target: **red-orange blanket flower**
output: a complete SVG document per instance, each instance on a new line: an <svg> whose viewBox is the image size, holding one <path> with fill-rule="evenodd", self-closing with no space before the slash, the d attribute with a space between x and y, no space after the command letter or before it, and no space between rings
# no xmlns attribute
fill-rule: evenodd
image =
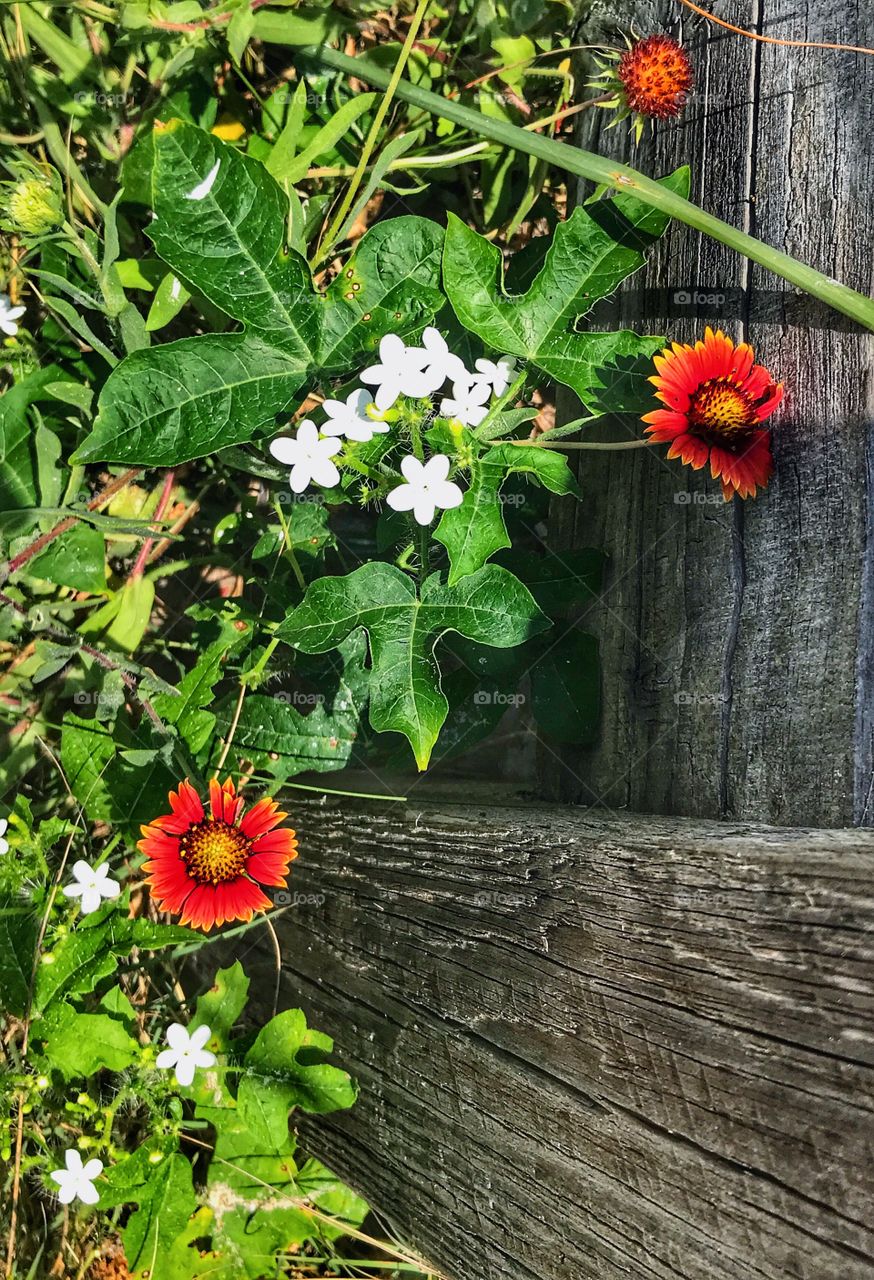
<svg viewBox="0 0 874 1280"><path fill-rule="evenodd" d="M677 458L699 470L709 461L712 477L721 480L723 495L727 502L737 492L742 498L756 495L757 486L766 487L773 468L768 430L759 425L775 411L783 396L783 383L775 383L767 369L753 363L754 351L745 343L736 347L724 333L706 328L704 342L698 341L693 347L676 343L653 360L659 373L648 380L656 386L656 396L666 407L643 416L651 440L671 443L667 458Z"/></svg>
<svg viewBox="0 0 874 1280"><path fill-rule="evenodd" d="M273 799L263 798L241 818L244 803L230 778L220 785L216 778L209 782L210 809L207 815L199 794L187 779L168 795L172 813L160 816L141 828L143 837L138 846L150 859L143 865L158 909L181 915L180 923L206 930L229 921L251 920L254 912L268 909L272 904L260 885L285 886L290 861L298 855L295 832L289 828L277 829L287 816Z"/></svg>

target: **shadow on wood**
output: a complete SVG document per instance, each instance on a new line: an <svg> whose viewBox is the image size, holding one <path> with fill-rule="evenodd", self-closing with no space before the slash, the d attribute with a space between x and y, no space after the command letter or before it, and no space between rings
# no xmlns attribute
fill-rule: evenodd
<svg viewBox="0 0 874 1280"><path fill-rule="evenodd" d="M295 804L303 854L289 889L304 897L276 922L283 949L282 998L336 1038L338 1057L361 1081L361 1098L351 1113L310 1122L310 1145L454 1280L784 1280L873 1280L872 1202L874 833L777 829L492 803L464 803L431 807ZM267 1006L273 987L273 956L266 941L253 944L245 961Z"/></svg>

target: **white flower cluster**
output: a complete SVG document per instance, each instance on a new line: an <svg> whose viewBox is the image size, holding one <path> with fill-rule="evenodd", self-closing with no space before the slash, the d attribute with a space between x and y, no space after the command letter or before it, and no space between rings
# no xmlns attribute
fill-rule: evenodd
<svg viewBox="0 0 874 1280"><path fill-rule="evenodd" d="M291 491L301 494L312 482L329 489L338 484L341 476L333 458L342 449L342 439L365 443L391 429L382 417L402 395L420 399L438 393L447 381L452 384L452 395L441 398L439 414L473 427L480 425L488 413L491 395L503 395L511 384L516 362L506 355L496 361L478 359L471 373L435 327L425 328L421 347L407 346L397 334L387 334L379 344L379 363L364 369L359 380L376 390L372 394L363 388L354 389L344 401L326 399L322 406L328 418L321 428L308 419L301 421L295 438L282 437L271 442L270 451L279 462L290 467ZM436 511L459 506L463 496L459 487L448 479L451 459L439 453L425 463L410 455L400 462L405 482L387 494L387 502L396 511L411 511L419 525L431 524Z"/></svg>

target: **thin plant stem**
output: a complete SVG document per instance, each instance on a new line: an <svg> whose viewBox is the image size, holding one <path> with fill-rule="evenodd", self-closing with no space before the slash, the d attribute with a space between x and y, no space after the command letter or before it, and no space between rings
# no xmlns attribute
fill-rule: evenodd
<svg viewBox="0 0 874 1280"><path fill-rule="evenodd" d="M629 166L558 140L530 133L503 120L488 117L475 110L401 80L393 90L403 100L470 129L481 136L544 160L560 169L609 188L637 196L643 202L717 240L866 327L874 331L874 301L787 254L730 225ZM324 46L312 52L315 59L324 66L352 75L377 88L387 88L391 77L363 56L351 57Z"/></svg>
<svg viewBox="0 0 874 1280"><path fill-rule="evenodd" d="M419 0L410 24L404 44L393 71L386 75L385 94L376 112L355 171L345 195L327 233L319 244L316 255L316 263L330 250L341 230L360 186L384 121L404 71L430 0Z"/></svg>

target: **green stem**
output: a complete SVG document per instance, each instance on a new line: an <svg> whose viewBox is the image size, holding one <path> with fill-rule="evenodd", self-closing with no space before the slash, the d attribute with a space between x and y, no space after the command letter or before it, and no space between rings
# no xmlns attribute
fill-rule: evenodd
<svg viewBox="0 0 874 1280"><path fill-rule="evenodd" d="M554 442L550 440L533 439L521 441L517 440L509 441L511 445L557 449L607 451L616 451L640 448L662 443L651 439L639 439L617 442Z"/></svg>
<svg viewBox="0 0 874 1280"><path fill-rule="evenodd" d="M527 365L523 365L523 369L517 376L512 384L502 396L491 407L487 415L473 433L476 438L487 441L497 437L489 434L490 426L507 405L513 402L520 394L527 377Z"/></svg>
<svg viewBox="0 0 874 1280"><path fill-rule="evenodd" d="M402 80L393 85L393 92L403 100L466 127L487 138L539 158L577 176L636 195L640 200L728 246L870 329L874 329L874 301L828 277L783 252L730 225L630 167L563 142L533 134L500 119L496 119ZM392 77L365 57L351 57L324 46L313 52L316 59L323 65L359 78L377 88L388 88Z"/></svg>
<svg viewBox="0 0 874 1280"><path fill-rule="evenodd" d="M429 556L430 528L419 524L411 513L410 521L419 557L419 572L420 582L424 582L428 575L430 567ZM421 425L417 419L411 419L410 424L411 444L414 455L420 462L424 462L424 450L421 433Z"/></svg>
<svg viewBox="0 0 874 1280"><path fill-rule="evenodd" d="M391 73L386 72L384 88L386 92L376 112L355 171L340 207L326 235L319 245L316 256L319 261L330 250L341 231L362 181L381 129L416 39L430 0L419 0L408 30L406 38L397 62Z"/></svg>

